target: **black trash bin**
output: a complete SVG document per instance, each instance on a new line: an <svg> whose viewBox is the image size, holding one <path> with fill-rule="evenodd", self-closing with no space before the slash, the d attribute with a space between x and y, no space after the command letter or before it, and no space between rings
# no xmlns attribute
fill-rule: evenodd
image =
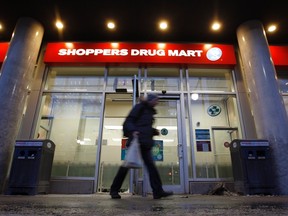
<svg viewBox="0 0 288 216"><path fill-rule="evenodd" d="M274 172L270 148L268 140L243 140L237 139L232 141L230 145L230 149L232 164L234 181L235 191L241 194L248 195L248 194L253 195L259 194L268 195L273 195L275 192L275 183Z"/></svg>
<svg viewBox="0 0 288 216"><path fill-rule="evenodd" d="M13 157L12 164L10 171L8 186L6 194L11 195L20 194L24 195L47 194L49 191L50 180L55 149L55 145L49 138L44 140L16 140Z"/></svg>

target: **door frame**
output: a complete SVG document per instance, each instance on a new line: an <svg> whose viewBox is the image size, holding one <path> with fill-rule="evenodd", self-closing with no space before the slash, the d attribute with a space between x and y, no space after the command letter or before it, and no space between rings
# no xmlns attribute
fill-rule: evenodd
<svg viewBox="0 0 288 216"><path fill-rule="evenodd" d="M177 126L178 134L177 132L178 143L177 148L179 162L180 180L180 184L176 185L164 185L163 183L163 189L166 190L172 191L176 194L183 194L188 193L189 189L188 173L187 158L187 145L185 137L186 137L185 126L185 117L184 100L184 96L181 94L174 94L176 95L168 94L158 94L160 101L163 100L175 101L176 103L177 119ZM149 183L148 172L146 168L144 168L143 176L142 189L142 195L146 197L148 193L151 193L151 188L149 187Z"/></svg>
<svg viewBox="0 0 288 216"><path fill-rule="evenodd" d="M217 156L219 156L217 150L216 144L216 140L215 131L227 131L229 134L230 140L227 140L228 143L231 143L233 139L233 136L232 138L231 133L236 132L236 137L234 138L238 138L239 136L239 132L238 127L232 127L226 126L228 127L223 126L219 126L215 127L216 126L212 127L211 126L211 131L213 144L213 148L215 160L215 167L216 175L216 179L222 179L219 176L219 172ZM230 155L230 149L229 152L227 155ZM232 168L232 162L231 164L231 170ZM231 179L233 179L233 176L231 176ZM223 144L224 146L224 143ZM231 171L232 173L232 170Z"/></svg>

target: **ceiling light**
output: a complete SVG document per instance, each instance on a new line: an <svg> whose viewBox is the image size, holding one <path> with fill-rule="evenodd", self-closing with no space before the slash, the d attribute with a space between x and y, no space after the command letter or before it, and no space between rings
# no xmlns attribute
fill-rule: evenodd
<svg viewBox="0 0 288 216"><path fill-rule="evenodd" d="M115 23L113 22L109 22L108 21L107 26L109 29L114 29L115 27Z"/></svg>
<svg viewBox="0 0 288 216"><path fill-rule="evenodd" d="M73 48L74 47L73 43L65 43L66 47L69 48Z"/></svg>
<svg viewBox="0 0 288 216"><path fill-rule="evenodd" d="M123 127L122 126L118 126L114 125L116 126L112 125L108 125L104 126L105 129L112 130L122 130Z"/></svg>
<svg viewBox="0 0 288 216"><path fill-rule="evenodd" d="M112 138L112 141L119 142L123 141L122 140L122 138Z"/></svg>
<svg viewBox="0 0 288 216"><path fill-rule="evenodd" d="M163 142L174 142L174 139L162 139Z"/></svg>
<svg viewBox="0 0 288 216"><path fill-rule="evenodd" d="M159 24L159 28L162 30L166 30L168 27L168 23L165 21L161 21Z"/></svg>
<svg viewBox="0 0 288 216"><path fill-rule="evenodd" d="M0 23L0 30L2 30L2 25Z"/></svg>
<svg viewBox="0 0 288 216"><path fill-rule="evenodd" d="M212 30L218 31L216 30L219 30L221 28L221 24L219 22L215 22L212 24L212 28L211 26Z"/></svg>
<svg viewBox="0 0 288 216"><path fill-rule="evenodd" d="M159 49L164 49L166 45L165 43L159 43L158 46Z"/></svg>
<svg viewBox="0 0 288 216"><path fill-rule="evenodd" d="M212 47L212 44L205 44L204 47L204 49L208 50L209 49Z"/></svg>
<svg viewBox="0 0 288 216"><path fill-rule="evenodd" d="M195 93L194 93L191 95L191 99L194 100L198 100L199 98L199 94Z"/></svg>
<svg viewBox="0 0 288 216"><path fill-rule="evenodd" d="M57 21L56 24L55 24L58 29L63 29L64 27L63 23L61 21Z"/></svg>
<svg viewBox="0 0 288 216"><path fill-rule="evenodd" d="M276 25L270 25L268 28L268 32L273 32L277 29Z"/></svg>
<svg viewBox="0 0 288 216"><path fill-rule="evenodd" d="M118 48L119 47L119 43L111 43L111 46L114 48Z"/></svg>

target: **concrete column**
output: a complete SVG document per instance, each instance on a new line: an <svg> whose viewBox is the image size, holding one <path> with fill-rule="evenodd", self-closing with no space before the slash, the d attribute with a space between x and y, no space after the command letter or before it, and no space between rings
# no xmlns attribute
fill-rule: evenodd
<svg viewBox="0 0 288 216"><path fill-rule="evenodd" d="M244 72L247 86L249 92L251 109L253 113L256 127L257 138L269 140L270 146L275 168L276 176L275 181L278 187L276 193L284 195L288 195L288 134L287 130L288 126L288 120L283 100L278 87L274 65L271 58L269 47L264 29L262 23L256 20L252 20L240 25L237 30L237 36L241 57L243 61Z"/></svg>
<svg viewBox="0 0 288 216"><path fill-rule="evenodd" d="M20 18L17 23L13 33L7 53L6 59L4 60L0 74L0 151L0 193L2 193L8 176L9 167L13 152L15 142L21 121L26 98L33 75L44 32L44 29L40 23L30 18Z"/></svg>

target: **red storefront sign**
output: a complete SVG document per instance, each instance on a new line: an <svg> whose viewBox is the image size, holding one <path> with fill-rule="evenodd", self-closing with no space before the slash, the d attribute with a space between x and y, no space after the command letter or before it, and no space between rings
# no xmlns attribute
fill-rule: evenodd
<svg viewBox="0 0 288 216"><path fill-rule="evenodd" d="M287 67L288 65L288 46L269 46L271 55L275 66L282 67Z"/></svg>
<svg viewBox="0 0 288 216"><path fill-rule="evenodd" d="M86 65L100 63L112 63L116 64L120 63L153 64L180 64L224 66L229 67L235 66L236 60L233 45L207 44L183 44L161 43L78 43L60 43L48 43L44 58L44 63L51 65L65 65L70 64L75 65Z"/></svg>
<svg viewBox="0 0 288 216"><path fill-rule="evenodd" d="M44 59L44 62L51 65L80 64L111 63L163 63L167 64L172 63L180 64L211 65L234 66L236 63L234 49L232 45L202 44L179 44L143 43L139 44L135 43L70 43L61 42L57 43L48 43ZM274 65L277 67L288 67L288 46L269 46ZM9 42L2 42L0 45L0 64L4 61L9 46ZM211 48L215 48L214 52L208 53ZM212 60L207 59L210 54Z"/></svg>
<svg viewBox="0 0 288 216"><path fill-rule="evenodd" d="M0 63L2 63L4 61L6 54L8 50L9 44L8 42L3 42L5 43L0 43Z"/></svg>

